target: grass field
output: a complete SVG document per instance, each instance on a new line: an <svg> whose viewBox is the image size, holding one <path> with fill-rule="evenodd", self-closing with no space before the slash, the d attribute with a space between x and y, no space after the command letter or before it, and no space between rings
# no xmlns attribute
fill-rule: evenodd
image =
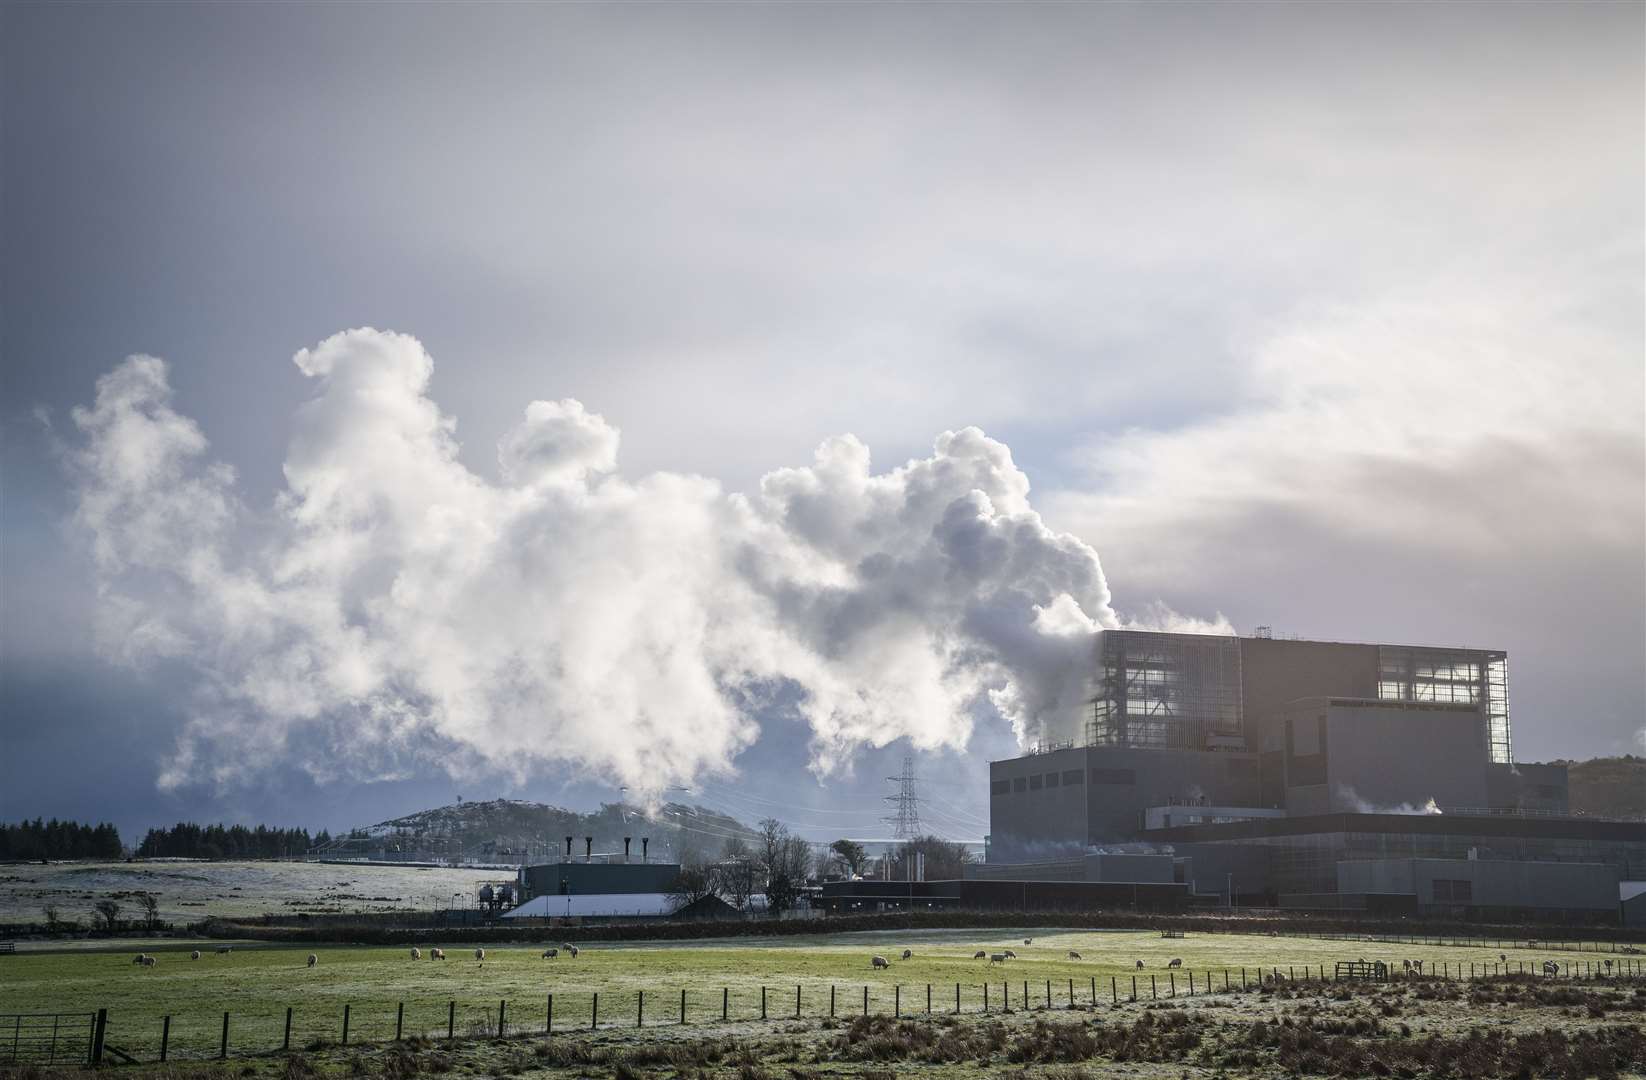
<svg viewBox="0 0 1646 1080"><path fill-rule="evenodd" d="M542 1032L552 992L557 1030L588 1029L597 992L602 1028L633 1030L642 992L648 1026L678 1025L681 991L686 991L688 1030L719 1025L723 991L734 1024L759 1026L761 987L767 987L768 1025L794 1017L797 986L802 1016L813 1021L828 1014L830 987L842 1017L861 1013L867 986L870 1013L891 1014L899 997L904 1015L925 1011L928 983L937 1012L953 1011L957 982L964 1013L981 1013L986 982L991 1010L1022 1007L1025 982L1032 1006L1044 1005L1049 981L1053 1005L1089 1002L1095 985L1099 1005L1109 1005L1112 978L1124 998L1137 975L1141 997L1169 995L1187 996L1191 972L1198 992L1259 970L1330 972L1337 959L1413 959L1483 972L1498 962L1498 949L1349 943L1285 937L1207 934L1174 940L1139 932L966 930L800 937L751 945L734 939L674 944L603 944L587 938L579 958L542 959L542 946L488 946L483 964L466 948L450 947L444 963L426 958L411 960L406 949L238 946L224 957L203 941L201 960L190 960L190 943L149 942L123 951L27 952L0 958L0 1013L109 1009L109 1042L148 1059L158 1051L162 1016L172 1016L170 1051L175 1058L215 1056L225 1010L231 1014L230 1054L255 1054L280 1047L287 1007L293 1008L293 1048L339 1041L345 1004L350 1008L350 1042L380 1042L394 1037L397 1007L404 1003L405 1035L446 1035L449 1002L457 1002L456 1033L467 1036L494 1031L500 1002L507 1000L510 1031ZM1551 958L1570 963L1575 957L1522 949L1509 952L1510 971ZM1003 967L972 958L977 950L1017 952ZM159 957L152 969L131 964L139 947ZM887 972L870 968L874 953L893 960ZM1185 962L1180 970L1165 967L1176 956ZM305 965L311 950L320 958L313 969Z"/></svg>

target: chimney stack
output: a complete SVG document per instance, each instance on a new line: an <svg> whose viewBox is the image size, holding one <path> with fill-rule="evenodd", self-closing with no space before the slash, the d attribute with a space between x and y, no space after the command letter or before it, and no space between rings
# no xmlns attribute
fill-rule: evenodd
<svg viewBox="0 0 1646 1080"><path fill-rule="evenodd" d="M566 847L565 852L565 857L568 861L572 856L573 836L569 835L565 837L565 843Z"/></svg>
<svg viewBox="0 0 1646 1080"><path fill-rule="evenodd" d="M642 856L643 862L648 862L648 855L649 837L642 837Z"/></svg>
<svg viewBox="0 0 1646 1080"><path fill-rule="evenodd" d="M586 861L592 861L592 837L585 837L585 842L586 848L585 855Z"/></svg>
<svg viewBox="0 0 1646 1080"><path fill-rule="evenodd" d="M632 838L630 837L624 837L624 855L625 863L629 860Z"/></svg>

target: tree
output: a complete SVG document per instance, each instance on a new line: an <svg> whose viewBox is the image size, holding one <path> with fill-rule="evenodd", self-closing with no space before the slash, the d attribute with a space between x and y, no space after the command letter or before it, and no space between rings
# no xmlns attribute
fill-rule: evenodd
<svg viewBox="0 0 1646 1080"><path fill-rule="evenodd" d="M803 890L808 877L811 864L810 848L805 841L791 835L786 826L776 819L768 818L761 822L756 858L758 868L765 879L765 890L768 909L775 915L793 908Z"/></svg>
<svg viewBox="0 0 1646 1080"><path fill-rule="evenodd" d="M60 918L60 909L55 903L47 902L42 905L42 912L46 922L48 932L53 932L57 930Z"/></svg>
<svg viewBox="0 0 1646 1080"><path fill-rule="evenodd" d="M856 877L861 875L862 869L867 862L867 853L862 845L845 838L830 843L829 849L835 860L843 867L847 877Z"/></svg>
<svg viewBox="0 0 1646 1080"><path fill-rule="evenodd" d="M715 866L698 852L690 851L682 854L679 871L674 880L670 895L676 910L688 906L716 893L716 883Z"/></svg>
<svg viewBox="0 0 1646 1080"><path fill-rule="evenodd" d="M900 845L892 857L891 880L907 880L911 879L910 864L916 854L924 855L924 870L927 881L963 878L965 866L974 859L964 844L944 840L934 835L928 835L913 838Z"/></svg>
<svg viewBox="0 0 1646 1080"><path fill-rule="evenodd" d="M159 927L158 911L159 907L159 898L157 894L152 892L143 892L138 894L138 900L145 913L145 922L148 929L153 930Z"/></svg>
<svg viewBox="0 0 1646 1080"><path fill-rule="evenodd" d="M119 904L115 901L110 899L105 899L97 902L94 906L96 912L104 921L104 929L111 934L115 932L120 912Z"/></svg>
<svg viewBox="0 0 1646 1080"><path fill-rule="evenodd" d="M755 859L747 843L740 838L727 839L723 846L721 862L715 868L717 890L736 908L742 911L757 888Z"/></svg>

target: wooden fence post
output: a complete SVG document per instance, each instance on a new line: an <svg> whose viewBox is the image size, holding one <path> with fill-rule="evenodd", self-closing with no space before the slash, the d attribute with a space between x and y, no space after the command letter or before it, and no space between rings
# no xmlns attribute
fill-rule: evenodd
<svg viewBox="0 0 1646 1080"><path fill-rule="evenodd" d="M350 1022L350 1004L346 1003L344 1008L341 1045L348 1045L348 1038ZM226 1027L226 1017L225 1019L225 1029Z"/></svg>
<svg viewBox="0 0 1646 1080"><path fill-rule="evenodd" d="M729 996L729 988L723 987L722 1010L722 1021L728 1020Z"/></svg>
<svg viewBox="0 0 1646 1080"><path fill-rule="evenodd" d="M868 1008L869 990L866 984L863 988L863 1015L868 1016Z"/></svg>
<svg viewBox="0 0 1646 1080"><path fill-rule="evenodd" d="M834 1018L836 1011L836 988L832 983L830 987L829 1010L829 1017Z"/></svg>
<svg viewBox="0 0 1646 1080"><path fill-rule="evenodd" d="M499 1006L499 1018L497 1030L497 1038L501 1039L505 1037L506 1031L506 999L501 999Z"/></svg>
<svg viewBox="0 0 1646 1080"><path fill-rule="evenodd" d="M163 1023L160 1056L160 1061L164 1062L168 1059L169 1037L169 1032L171 1021L170 1015L163 1017ZM287 1044L289 1045L289 1028L288 1026Z"/></svg>
<svg viewBox="0 0 1646 1080"><path fill-rule="evenodd" d="M229 1012L225 1011L223 1018L222 1033L219 1058L226 1059L227 1053L229 1034Z"/></svg>
<svg viewBox="0 0 1646 1080"><path fill-rule="evenodd" d="M796 996L795 1015L796 1019L800 1019L802 1010L801 986L797 984L796 991Z"/></svg>
<svg viewBox="0 0 1646 1080"><path fill-rule="evenodd" d="M684 1025L686 1022L686 991L683 987L680 992L680 1024Z"/></svg>
<svg viewBox="0 0 1646 1080"><path fill-rule="evenodd" d="M637 991L637 1027L643 1027L643 1005L644 995L643 988Z"/></svg>
<svg viewBox="0 0 1646 1080"><path fill-rule="evenodd" d="M396 1034L395 1041L398 1042L402 1040L403 1034L403 1021L404 1003L400 1001L397 1005Z"/></svg>
<svg viewBox="0 0 1646 1080"><path fill-rule="evenodd" d="M548 993L547 1001L545 1035L552 1035L553 1027L554 996L553 993Z"/></svg>
<svg viewBox="0 0 1646 1080"><path fill-rule="evenodd" d="M760 1016L763 1021L767 1018L767 997L766 986L761 986L761 1011Z"/></svg>
<svg viewBox="0 0 1646 1080"><path fill-rule="evenodd" d="M597 1030L598 1026L598 990L592 993L591 1008L591 1030Z"/></svg>
<svg viewBox="0 0 1646 1080"><path fill-rule="evenodd" d="M454 1038L455 1032L455 1000L449 1002L448 1015L448 1039Z"/></svg>
<svg viewBox="0 0 1646 1080"><path fill-rule="evenodd" d="M959 1015L961 1011L961 987L958 981L955 987L955 1014Z"/></svg>
<svg viewBox="0 0 1646 1080"><path fill-rule="evenodd" d="M289 1051L290 1047L292 1020L293 1009L289 1005L286 1011L282 1051Z"/></svg>

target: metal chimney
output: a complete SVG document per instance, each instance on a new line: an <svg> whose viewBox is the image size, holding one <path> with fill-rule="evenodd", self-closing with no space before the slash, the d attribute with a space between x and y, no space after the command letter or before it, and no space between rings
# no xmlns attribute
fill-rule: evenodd
<svg viewBox="0 0 1646 1080"><path fill-rule="evenodd" d="M586 861L592 861L592 837L585 837L585 842L586 848L585 855Z"/></svg>
<svg viewBox="0 0 1646 1080"><path fill-rule="evenodd" d="M631 837L624 837L624 858L626 863L630 859Z"/></svg>
<svg viewBox="0 0 1646 1080"><path fill-rule="evenodd" d="M642 856L643 862L648 861L648 855L649 837L642 837Z"/></svg>
<svg viewBox="0 0 1646 1080"><path fill-rule="evenodd" d="M566 847L565 852L565 858L569 860L572 856L573 836L569 835L565 837L565 843Z"/></svg>

